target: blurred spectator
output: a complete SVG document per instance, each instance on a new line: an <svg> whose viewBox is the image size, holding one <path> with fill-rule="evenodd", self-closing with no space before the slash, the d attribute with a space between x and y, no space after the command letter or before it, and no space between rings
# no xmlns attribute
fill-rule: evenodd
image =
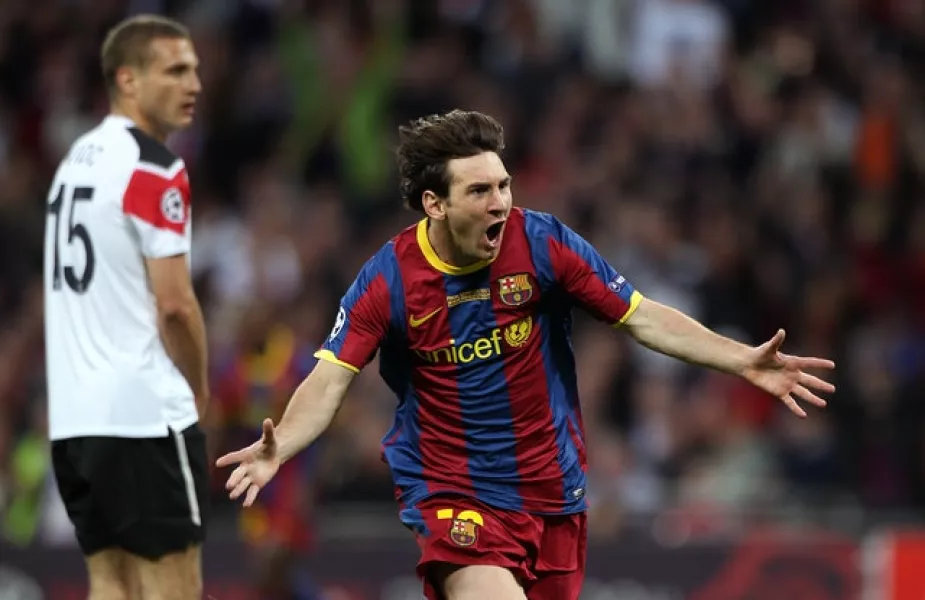
<svg viewBox="0 0 925 600"><path fill-rule="evenodd" d="M323 334L309 304L291 311L287 318L269 311L272 298L248 306L241 314L234 347L216 357L212 381L214 399L208 417L209 442L214 457L248 443L260 434L264 418L279 422L292 391L311 370L316 362L312 355ZM314 549L315 507L319 454L324 450L320 443L284 464L272 484L265 489L252 507L238 512L238 533L252 551L257 565L256 585L263 599L289 598L292 589L305 587L310 580L298 570L299 558ZM225 476L217 472L212 486L217 497L223 497ZM316 597L309 586L298 596L307 600Z"/></svg>

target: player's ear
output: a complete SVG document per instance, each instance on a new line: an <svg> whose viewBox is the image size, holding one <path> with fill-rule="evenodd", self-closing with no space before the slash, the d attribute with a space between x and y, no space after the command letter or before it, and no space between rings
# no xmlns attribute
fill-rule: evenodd
<svg viewBox="0 0 925 600"><path fill-rule="evenodd" d="M137 74L135 69L129 66L122 66L117 69L116 74L116 80L117 88L123 95L134 96L137 90L138 79Z"/></svg>
<svg viewBox="0 0 925 600"><path fill-rule="evenodd" d="M445 207L446 203L446 199L442 198L430 190L426 190L422 195L422 209L427 216L435 220L444 220L446 217L446 212Z"/></svg>

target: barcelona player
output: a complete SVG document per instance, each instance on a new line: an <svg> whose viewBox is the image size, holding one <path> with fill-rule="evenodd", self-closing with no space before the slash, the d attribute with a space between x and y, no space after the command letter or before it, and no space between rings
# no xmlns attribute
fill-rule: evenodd
<svg viewBox="0 0 925 600"><path fill-rule="evenodd" d="M599 255L591 245L553 216L513 207L511 179L502 161L503 129L492 117L476 112L454 111L417 120L400 129L398 164L403 200L425 217L384 245L364 266L342 300L332 331L317 355L319 363L294 394L278 426L265 419L261 440L219 459L218 466L237 464L225 486L248 506L284 463L315 440L330 424L355 374L379 352L381 376L399 399L393 427L383 438L383 456L391 467L402 522L414 533L422 552L418 567L427 598L566 600L578 598L584 573L586 545L586 453L570 334L572 309L581 308L606 324L626 331L642 345L676 358L737 375L781 399L797 416L806 417L796 398L821 407L827 403L810 390L832 392L835 387L805 370L835 367L830 360L783 355L784 331L754 348L716 334L676 310L647 299Z"/></svg>

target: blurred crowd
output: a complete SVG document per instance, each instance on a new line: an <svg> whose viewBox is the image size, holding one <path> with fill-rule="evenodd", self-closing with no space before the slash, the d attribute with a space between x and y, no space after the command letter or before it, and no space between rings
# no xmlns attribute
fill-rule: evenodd
<svg viewBox="0 0 925 600"><path fill-rule="evenodd" d="M0 470L0 529L6 539L26 544L51 523L68 530L53 502L45 437L40 268L47 187L55 165L77 135L93 126L108 110L98 66L98 47L106 29L130 12L159 12L180 18L194 32L204 86L195 126L169 140L190 168L194 199L194 275L208 321L214 395L207 422L214 454L252 441L264 416L279 417L292 390L313 365L312 353L332 326L337 303L359 267L383 242L417 218L400 206L391 151L398 123L455 107L487 111L505 124L516 204L554 213L585 236L645 295L678 308L727 335L755 345L786 329L785 351L834 358L838 364L830 406L802 420L734 378L693 368L644 350L622 334L579 317L574 338L590 449L594 535L616 535L639 514L673 520L675 531L711 534L780 514L822 516L846 507L876 514L918 514L925 500L925 92L925 5L914 0L202 0L4 0L0 16ZM223 497L224 473L216 473L214 491L219 515L235 515L249 540L273 535L296 547L310 544L312 507L391 502L392 485L378 452L395 404L372 365L359 376L329 435L291 466L260 509L239 516Z"/></svg>

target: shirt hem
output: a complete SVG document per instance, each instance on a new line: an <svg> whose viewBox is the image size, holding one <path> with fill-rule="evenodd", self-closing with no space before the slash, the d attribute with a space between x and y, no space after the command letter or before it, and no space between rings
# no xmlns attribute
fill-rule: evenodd
<svg viewBox="0 0 925 600"><path fill-rule="evenodd" d="M171 429L175 431L182 431L198 422L198 416L193 415L184 419L166 421L156 424L149 424L137 426L91 425L69 428L63 428L49 435L50 441L56 441L82 437L109 437L132 438L159 438L168 436Z"/></svg>
<svg viewBox="0 0 925 600"><path fill-rule="evenodd" d="M415 508L419 503L432 498L443 496L454 496L468 498L479 502L497 510L524 513L540 516L557 516L577 514L587 512L589 508L587 501L584 499L574 505L569 505L557 510L553 509L540 510L536 509L519 508L508 505L506 506L501 503L489 498L479 497L477 493L467 491L455 490L439 490L427 493L407 504L407 508Z"/></svg>

